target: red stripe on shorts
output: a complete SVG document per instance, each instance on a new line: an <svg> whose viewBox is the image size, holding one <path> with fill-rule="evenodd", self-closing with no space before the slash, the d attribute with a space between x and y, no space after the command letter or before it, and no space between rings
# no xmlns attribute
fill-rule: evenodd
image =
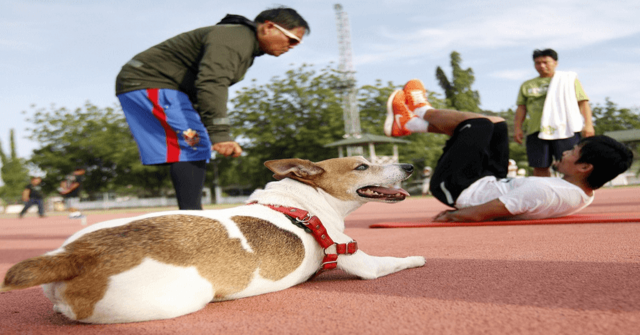
<svg viewBox="0 0 640 335"><path fill-rule="evenodd" d="M166 157L166 162L170 163L179 161L180 153L180 148L178 143L178 139L175 131L168 125L165 111L159 103L159 89L147 89L147 93L149 98L153 105L153 109L152 113L159 121L164 129L165 133L167 150Z"/></svg>

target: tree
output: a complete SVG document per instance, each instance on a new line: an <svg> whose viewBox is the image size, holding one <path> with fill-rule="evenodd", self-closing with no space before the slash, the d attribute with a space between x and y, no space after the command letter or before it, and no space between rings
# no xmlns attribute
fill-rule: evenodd
<svg viewBox="0 0 640 335"><path fill-rule="evenodd" d="M336 148L325 148L324 145L343 139L344 132L343 109L335 83L339 82L339 75L336 70L328 67L320 71L313 70L313 66L306 64L295 70L289 70L284 78L274 77L268 84L241 88L232 102L234 106L229 113L232 124L232 133L242 143L246 154L239 159L217 158L221 186L235 184L261 186L272 179L271 174L263 165L265 160L295 157L317 161L337 157ZM389 96L398 87L389 82L385 85L378 81L375 85L367 85L358 89L361 125L363 132L382 135L382 127L386 114L386 103ZM401 162L410 162L422 166L426 164L434 166L441 151L441 146L445 137L433 134L415 134L408 137L411 143L400 147L400 158ZM378 145L375 152L380 155L391 155L392 145ZM445 103L430 92L430 102L440 109Z"/></svg>
<svg viewBox="0 0 640 335"><path fill-rule="evenodd" d="M594 121L595 134L599 135L609 131L636 129L640 129L640 111L637 109L633 110L626 108L618 108L616 104L606 97L604 106L598 104L592 108L592 114Z"/></svg>
<svg viewBox="0 0 640 335"><path fill-rule="evenodd" d="M29 138L40 143L41 147L33 151L31 162L46 173L44 192L53 192L65 175L73 171L75 167L84 167L87 172L82 189L91 196L96 193L112 190L127 190L129 185L141 195L159 195L171 185L166 166L142 166L139 160L138 150L129 130L122 112L113 108L99 108L87 102L84 107L71 111L53 106L48 109L41 108L36 110L31 121L34 125Z"/></svg>
<svg viewBox="0 0 640 335"><path fill-rule="evenodd" d="M473 91L471 87L475 80L473 70L469 68L465 70L461 68L462 58L458 52L453 51L450 56L451 57L452 77L452 82L448 79L442 68L438 66L436 70L436 77L440 86L445 91L445 100L447 108L451 108L455 110L474 112L481 112L479 107L480 103L480 97L478 91Z"/></svg>
<svg viewBox="0 0 640 335"><path fill-rule="evenodd" d="M387 114L386 108L388 97L397 89L402 88L395 85L391 82L387 82L386 86L383 86L381 80L377 80L374 85L366 85L360 88L358 92L359 111L361 128L363 133L367 133L379 135L383 135L383 128L386 112Z"/></svg>
<svg viewBox="0 0 640 335"><path fill-rule="evenodd" d="M247 155L240 159L219 159L221 186L236 183L251 184L259 187L272 180L271 173L262 165L265 160L297 157L317 161L334 157L334 151L323 146L342 138L344 130L340 100L332 85L340 80L337 73L328 67L318 73L311 65L303 64L299 69L287 71L283 78L276 76L267 84L242 88L232 100L233 106L229 114L232 127L232 135L237 137Z"/></svg>
<svg viewBox="0 0 640 335"><path fill-rule="evenodd" d="M9 202L16 202L20 201L22 192L24 188L29 182L29 173L27 168L23 159L17 157L14 130L10 129L10 155L8 158L3 150L1 140L0 143L0 159L2 166L0 169L0 176L5 184L0 189L0 198L2 198Z"/></svg>

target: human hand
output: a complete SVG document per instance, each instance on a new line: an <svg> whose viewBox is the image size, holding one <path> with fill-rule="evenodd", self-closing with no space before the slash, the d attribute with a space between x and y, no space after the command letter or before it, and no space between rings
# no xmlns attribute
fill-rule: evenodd
<svg viewBox="0 0 640 335"><path fill-rule="evenodd" d="M434 222L449 222L453 221L453 219L450 214L454 210L444 210L436 215L433 219Z"/></svg>
<svg viewBox="0 0 640 335"><path fill-rule="evenodd" d="M213 145L212 146L212 150L217 152L224 156L226 156L239 157L241 154L243 150L242 149L238 143L234 141L230 141L226 142L220 142Z"/></svg>
<svg viewBox="0 0 640 335"><path fill-rule="evenodd" d="M590 137L595 135L595 131L593 126L585 126L582 131L582 136L583 138Z"/></svg>
<svg viewBox="0 0 640 335"><path fill-rule="evenodd" d="M523 143L524 135L523 130L521 129L516 128L514 131L514 139L518 144L522 144Z"/></svg>

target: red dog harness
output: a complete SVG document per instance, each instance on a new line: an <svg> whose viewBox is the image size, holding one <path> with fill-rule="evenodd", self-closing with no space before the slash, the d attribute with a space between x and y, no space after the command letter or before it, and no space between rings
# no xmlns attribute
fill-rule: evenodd
<svg viewBox="0 0 640 335"><path fill-rule="evenodd" d="M321 271L337 268L337 259L339 254L344 254L348 255L353 254L358 250L357 242L353 240L347 243L335 243L327 233L326 229L318 217L312 215L307 211L297 208L274 205L265 205L265 206L286 215L293 223L302 228L307 232L311 234L324 250L325 255L323 259L321 267L314 276L317 276ZM326 250L333 245L335 245L335 252L331 253Z"/></svg>

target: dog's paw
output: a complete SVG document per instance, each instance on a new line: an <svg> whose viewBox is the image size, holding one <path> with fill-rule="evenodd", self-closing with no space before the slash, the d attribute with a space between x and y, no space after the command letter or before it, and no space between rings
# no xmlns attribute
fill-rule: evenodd
<svg viewBox="0 0 640 335"><path fill-rule="evenodd" d="M424 257L420 256L413 256L405 258L410 261L410 267L420 267L425 265L426 264L426 260Z"/></svg>

